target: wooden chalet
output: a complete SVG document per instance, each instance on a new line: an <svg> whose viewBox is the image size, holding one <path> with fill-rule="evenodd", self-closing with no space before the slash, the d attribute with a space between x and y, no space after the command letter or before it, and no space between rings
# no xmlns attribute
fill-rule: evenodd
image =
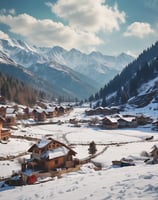
<svg viewBox="0 0 158 200"><path fill-rule="evenodd" d="M12 126L16 126L16 119L17 121L16 114L16 110L12 107L7 107L5 117L4 127L8 127L7 128Z"/></svg>
<svg viewBox="0 0 158 200"><path fill-rule="evenodd" d="M121 128L133 128L137 127L137 121L135 117L124 117L120 115L119 116L117 122L118 120L118 127Z"/></svg>
<svg viewBox="0 0 158 200"><path fill-rule="evenodd" d="M119 109L116 107L110 107L112 108L106 107L96 107L98 108L87 110L85 111L86 115L90 115L88 116L93 115L110 115L114 114L119 113Z"/></svg>
<svg viewBox="0 0 158 200"><path fill-rule="evenodd" d="M104 114L103 113L103 107L97 107L94 111L96 115Z"/></svg>
<svg viewBox="0 0 158 200"><path fill-rule="evenodd" d="M32 112L33 117L34 115L33 119L36 121L45 121L46 119L46 113L44 109L36 108L38 109L34 109Z"/></svg>
<svg viewBox="0 0 158 200"><path fill-rule="evenodd" d="M88 110L85 111L86 115L90 116L95 114L95 111L92 109Z"/></svg>
<svg viewBox="0 0 158 200"><path fill-rule="evenodd" d="M5 119L1 117L0 118L0 140L3 141L1 140L6 141L10 138L11 134L9 129L5 129L4 130L3 125L5 121Z"/></svg>
<svg viewBox="0 0 158 200"><path fill-rule="evenodd" d="M115 114L119 112L118 110L119 109L115 107L107 108L109 107L104 107L102 110L102 114L105 115L111 115Z"/></svg>
<svg viewBox="0 0 158 200"><path fill-rule="evenodd" d="M146 125L147 124L152 123L152 119L148 116L142 115L137 115L136 118L138 125Z"/></svg>
<svg viewBox="0 0 158 200"><path fill-rule="evenodd" d="M50 107L46 109L45 110L47 118L52 118L57 116L58 112L55 108L56 107Z"/></svg>
<svg viewBox="0 0 158 200"><path fill-rule="evenodd" d="M28 119L28 116L25 112L26 107L24 106L18 106L17 109L16 116L17 120Z"/></svg>
<svg viewBox="0 0 158 200"><path fill-rule="evenodd" d="M116 119L111 117L106 116L106 118L105 116L102 120L102 127L108 129L114 129L118 128L118 123Z"/></svg>
<svg viewBox="0 0 158 200"><path fill-rule="evenodd" d="M60 116L64 114L65 114L65 108L62 106L61 105L58 109L58 116Z"/></svg>
<svg viewBox="0 0 158 200"><path fill-rule="evenodd" d="M72 111L73 109L73 107L69 105L69 107L68 105L65 109L65 113L68 113Z"/></svg>
<svg viewBox="0 0 158 200"><path fill-rule="evenodd" d="M60 142L53 139L45 139L41 140L32 146L31 147L28 151L29 152L31 152L31 158L29 162L27 163L27 167L35 170L38 169L49 170L53 170L57 168L66 168L73 167L74 165L73 155L74 157L76 154L76 152L66 145Z"/></svg>

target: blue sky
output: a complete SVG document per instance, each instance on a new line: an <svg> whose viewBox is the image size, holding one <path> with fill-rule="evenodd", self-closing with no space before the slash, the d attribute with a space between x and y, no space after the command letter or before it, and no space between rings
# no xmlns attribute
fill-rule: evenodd
<svg viewBox="0 0 158 200"><path fill-rule="evenodd" d="M75 48L83 52L88 53L92 51L100 51L105 54L112 55L117 55L123 52L128 53L133 55L137 55L153 44L158 40L158 0L134 0L130 1L124 0L79 0L81 1L73 0L0 0L0 38L12 38L21 39L31 44L38 46L48 46L46 47L60 46L68 50L72 48Z"/></svg>

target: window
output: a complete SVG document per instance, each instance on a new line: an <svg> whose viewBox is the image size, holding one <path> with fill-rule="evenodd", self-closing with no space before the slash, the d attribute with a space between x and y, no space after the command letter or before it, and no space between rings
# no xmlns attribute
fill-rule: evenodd
<svg viewBox="0 0 158 200"><path fill-rule="evenodd" d="M37 154L40 152L38 151L40 150L36 149L35 148L34 153L38 153Z"/></svg>
<svg viewBox="0 0 158 200"><path fill-rule="evenodd" d="M56 165L58 164L58 160L57 159L54 161Z"/></svg>

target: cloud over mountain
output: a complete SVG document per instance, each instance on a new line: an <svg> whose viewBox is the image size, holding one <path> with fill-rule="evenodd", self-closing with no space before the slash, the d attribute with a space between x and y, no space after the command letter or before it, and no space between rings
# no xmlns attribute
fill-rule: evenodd
<svg viewBox="0 0 158 200"><path fill-rule="evenodd" d="M151 27L149 23L137 22L132 23L130 26L128 26L127 30L124 34L124 36L128 37L131 36L142 38L150 34L153 34L154 32L154 31Z"/></svg>
<svg viewBox="0 0 158 200"><path fill-rule="evenodd" d="M74 0L67 1L63 0L58 0L55 4L48 2L46 4L56 16L63 20L56 21L52 19L39 19L26 13L23 13L16 15L16 11L13 9L8 10L4 9L1 9L0 16L0 23L4 24L8 26L11 33L18 35L24 38L28 43L32 43L38 46L47 46L49 47L57 45L62 46L67 49L70 49L76 47L82 51L89 52L96 49L94 48L99 45L103 43L103 41L98 35L99 31L107 32L111 32L115 30L119 30L120 24L125 23L125 13L118 10L117 4L112 7L109 6L101 0L96 1L90 0L82 0L78 2Z"/></svg>
<svg viewBox="0 0 158 200"><path fill-rule="evenodd" d="M49 19L39 20L27 14L22 14L15 16L10 15L4 16L6 15L1 15L0 19L0 23L2 23L7 24L10 28L10 32L23 36L27 42L32 43L33 43L38 46L47 46L49 47L57 45L62 46L66 46L67 49L71 49L75 46L82 50L85 48L85 42L87 47L87 49L85 50L92 49L93 45L97 45L101 43L101 41L96 35L78 30L76 30L59 22L53 22L55 21Z"/></svg>
<svg viewBox="0 0 158 200"><path fill-rule="evenodd" d="M64 49L69 50L73 48L76 48L85 53L89 53L93 51L99 51L105 54L117 55L121 52L133 52L136 56L144 49L157 40L157 34L158 30L157 23L157 12L158 0L140 0L135 3L133 1L125 2L127 1L104 0L82 0L78 1L74 0L49 0L45 1L41 0L31 0L31 2L15 0L6 0L4 1L0 1L0 30L7 34L9 37L13 37L17 39L24 40L31 45L50 47L57 46L62 46ZM146 36L147 40L141 40Z"/></svg>

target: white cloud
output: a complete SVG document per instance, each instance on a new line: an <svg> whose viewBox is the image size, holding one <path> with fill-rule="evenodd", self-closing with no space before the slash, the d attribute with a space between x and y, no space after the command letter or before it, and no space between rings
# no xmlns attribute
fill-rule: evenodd
<svg viewBox="0 0 158 200"><path fill-rule="evenodd" d="M9 31L14 34L22 36L27 42L32 43L38 46L47 46L51 47L56 45L61 46L67 49L76 48L80 50L85 52L95 50L97 46L103 43L102 39L100 38L104 32L111 32L115 30L119 30L121 24L125 22L125 13L118 10L117 4L111 7L105 4L105 0L82 0L78 1L74 0L59 0L53 4L49 2L45 4L51 9L61 22L58 22L48 19L39 20L27 14L15 15L15 9L8 10L4 9L0 10L0 22L9 26Z"/></svg>
<svg viewBox="0 0 158 200"><path fill-rule="evenodd" d="M146 36L154 33L154 31L151 27L150 24L146 23L139 22L135 22L133 23L129 26L128 26L127 30L124 34L124 36L128 37L131 36L142 38L144 38Z"/></svg>
<svg viewBox="0 0 158 200"><path fill-rule="evenodd" d="M9 16L1 15L0 18L0 23L3 23L9 26L12 33L23 36L26 41L30 43L32 43L38 46L47 46L51 47L57 45L62 46L67 49L70 49L75 47L83 51L89 51L97 45L98 45L102 42L97 36L92 33L89 33L77 30L74 29L69 26L65 26L61 23L58 23L51 20L45 19L47 20L38 20L35 18L29 15L25 14L20 14L22 15L15 16L7 15Z"/></svg>
<svg viewBox="0 0 158 200"><path fill-rule="evenodd" d="M119 26L120 24L125 22L125 13L118 10L117 6L116 4L113 8L105 4L103 0L82 0L78 1L74 0L59 0L55 3L57 4L47 3L47 5L51 8L52 12L56 14L59 17L65 20L68 24L76 29L78 29L90 32L90 31L95 32L97 32L101 30L108 31L119 30Z"/></svg>
<svg viewBox="0 0 158 200"><path fill-rule="evenodd" d="M1 31L0 32L0 39L9 39L9 36L5 33Z"/></svg>

